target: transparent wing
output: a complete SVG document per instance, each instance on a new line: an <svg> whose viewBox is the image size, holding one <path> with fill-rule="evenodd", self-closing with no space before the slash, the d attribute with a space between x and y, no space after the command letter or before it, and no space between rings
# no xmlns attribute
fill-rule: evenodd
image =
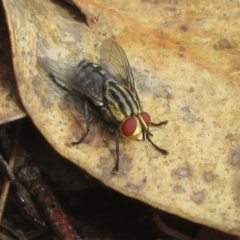
<svg viewBox="0 0 240 240"><path fill-rule="evenodd" d="M70 87L74 90L86 96L97 106L103 106L103 98L102 93L103 85L106 80L106 77L101 69L101 67L88 62L84 60L80 62L77 66L73 66L69 64L63 62L59 62L45 57L38 57L37 60L39 65L57 81L61 86L66 85Z"/></svg>
<svg viewBox="0 0 240 240"><path fill-rule="evenodd" d="M124 51L120 46L120 45L113 40L111 39L105 39L102 44L101 48L100 57L101 57L100 62L101 67L113 78L119 83L119 84L124 85L135 95L136 99L139 103L140 107L141 106L137 91L136 92L135 83L127 57Z"/></svg>

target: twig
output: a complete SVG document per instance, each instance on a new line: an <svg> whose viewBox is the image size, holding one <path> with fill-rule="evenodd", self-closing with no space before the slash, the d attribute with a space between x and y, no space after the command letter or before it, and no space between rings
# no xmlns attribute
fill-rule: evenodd
<svg viewBox="0 0 240 240"><path fill-rule="evenodd" d="M7 179L5 179L4 182L0 199L0 223L2 218L8 194L10 186L10 181ZM16 153L16 147L17 147L20 134L21 128L21 121L20 121L17 126L15 136L14 142L13 149L9 162L9 164L8 164L10 169L13 169L15 163Z"/></svg>
<svg viewBox="0 0 240 240"><path fill-rule="evenodd" d="M173 229L167 226L162 220L159 215L155 217L154 216L153 221L154 221L156 225L159 229L161 231L167 235L183 240L194 240L194 239Z"/></svg>
<svg viewBox="0 0 240 240"><path fill-rule="evenodd" d="M64 240L81 240L81 239L74 230L70 222L67 217L64 213L62 209L57 200L50 189L42 179L40 171L38 168L30 166L22 167L18 174L19 179L27 185L30 192L34 195L40 206L44 212L59 239Z"/></svg>

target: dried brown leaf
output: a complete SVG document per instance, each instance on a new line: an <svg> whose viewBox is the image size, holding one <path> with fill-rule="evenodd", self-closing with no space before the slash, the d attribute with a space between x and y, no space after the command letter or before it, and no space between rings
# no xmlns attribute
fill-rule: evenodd
<svg viewBox="0 0 240 240"><path fill-rule="evenodd" d="M99 1L83 0L74 2L87 16L89 26L76 20L67 11L50 1L5 0L4 5L8 18L14 55L14 65L18 86L23 104L36 125L55 149L61 154L107 185L126 195L136 198L158 208L229 233L240 235L240 197L238 185L240 181L238 177L240 162L239 82L240 78L239 41L240 8L237 2L233 1L225 3L214 1L208 3L196 1ZM84 119L80 109L81 103L74 98L69 103L64 100L64 92L58 89L44 71L37 66L37 56L42 55L67 62L78 62L83 52L85 56L92 55L95 62L99 55L99 50L102 39L113 36L126 52L133 70L140 96L145 110L150 113L155 121L169 119L169 124L161 128L152 128L154 142L171 153L167 156L161 156L148 142L132 142L121 140L121 153L120 174L116 176L109 173L114 165L115 139L107 130L107 124L96 118L91 123L91 133L83 144L72 148L69 143L80 138L85 129Z"/></svg>
<svg viewBox="0 0 240 240"><path fill-rule="evenodd" d="M0 33L0 104L1 108L0 117L0 124L8 122L19 119L27 115L26 114L22 106L18 93L16 86L14 75L12 67L12 57L10 44L9 35L4 13L1 5L0 7L0 26L1 24Z"/></svg>

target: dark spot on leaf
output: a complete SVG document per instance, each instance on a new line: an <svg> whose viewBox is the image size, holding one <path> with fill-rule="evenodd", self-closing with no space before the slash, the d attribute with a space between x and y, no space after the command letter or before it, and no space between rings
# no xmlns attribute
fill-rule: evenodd
<svg viewBox="0 0 240 240"><path fill-rule="evenodd" d="M147 177L146 176L142 179L142 183L146 184L147 182Z"/></svg>
<svg viewBox="0 0 240 240"><path fill-rule="evenodd" d="M184 52L186 50L185 47L181 46L179 46L179 50L180 52Z"/></svg>
<svg viewBox="0 0 240 240"><path fill-rule="evenodd" d="M48 42L44 39L43 38L42 43L43 47L47 50L49 50L51 48Z"/></svg>
<svg viewBox="0 0 240 240"><path fill-rule="evenodd" d="M171 87L167 85L161 85L163 86L159 86L155 95L155 96L159 98L163 98L170 99L172 95L171 93L172 91Z"/></svg>
<svg viewBox="0 0 240 240"><path fill-rule="evenodd" d="M32 84L34 88L34 92L35 92L37 96L40 96L41 82L38 78L34 77L32 79Z"/></svg>
<svg viewBox="0 0 240 240"><path fill-rule="evenodd" d="M121 154L120 157L119 172L119 174L126 174L131 170L132 166L133 159L127 155L125 154ZM115 151L114 152L116 155Z"/></svg>
<svg viewBox="0 0 240 240"><path fill-rule="evenodd" d="M207 182L209 183L214 181L216 178L214 174L210 173L204 173L203 175L203 179Z"/></svg>
<svg viewBox="0 0 240 240"><path fill-rule="evenodd" d="M199 205L200 204L204 201L207 195L207 192L204 190L196 192L194 192L191 196L191 200L197 204Z"/></svg>
<svg viewBox="0 0 240 240"><path fill-rule="evenodd" d="M181 28L181 30L185 32L189 30L188 26L184 25L182 25Z"/></svg>
<svg viewBox="0 0 240 240"><path fill-rule="evenodd" d="M237 149L232 152L231 153L228 158L228 161L230 164L231 165L234 167L237 167L235 168L240 169L240 150L238 149Z"/></svg>
<svg viewBox="0 0 240 240"><path fill-rule="evenodd" d="M38 88L41 87L41 82L38 78L34 77L32 80L32 85L33 83L34 88Z"/></svg>
<svg viewBox="0 0 240 240"><path fill-rule="evenodd" d="M186 122L191 123L193 123L197 121L197 119L194 114L190 113L189 114L185 114L183 118Z"/></svg>
<svg viewBox="0 0 240 240"><path fill-rule="evenodd" d="M221 39L223 40L219 40L214 46L214 49L218 50L225 49L230 49L231 47L231 46L230 42L226 39Z"/></svg>
<svg viewBox="0 0 240 240"><path fill-rule="evenodd" d="M173 7L168 9L172 12L176 12L177 9Z"/></svg>
<svg viewBox="0 0 240 240"><path fill-rule="evenodd" d="M192 88L189 89L189 92L192 93L196 90L192 87Z"/></svg>
<svg viewBox="0 0 240 240"><path fill-rule="evenodd" d="M183 120L189 123L193 123L197 121L198 120L196 116L194 116L196 115L192 113L189 107L190 106L186 106L180 109L185 113L183 117Z"/></svg>
<svg viewBox="0 0 240 240"><path fill-rule="evenodd" d="M173 187L173 192L177 194L182 194L186 192L184 188L182 186L178 185L177 185Z"/></svg>
<svg viewBox="0 0 240 240"><path fill-rule="evenodd" d="M233 203L234 201L235 206L239 208L240 206L240 197L238 196L233 198Z"/></svg>
<svg viewBox="0 0 240 240"><path fill-rule="evenodd" d="M189 168L187 164L184 164L184 165L180 167L175 171L175 175L179 180L182 179L191 177L191 173Z"/></svg>
<svg viewBox="0 0 240 240"><path fill-rule="evenodd" d="M138 185L127 182L124 186L126 189L129 189L135 192L140 192L142 189L143 185Z"/></svg>
<svg viewBox="0 0 240 240"><path fill-rule="evenodd" d="M226 135L225 140L229 141L230 142L234 141L234 135L231 133L230 133Z"/></svg>
<svg viewBox="0 0 240 240"><path fill-rule="evenodd" d="M42 96L41 99L41 104L42 104L44 108L48 109L51 108L52 104L51 103L45 96Z"/></svg>
<svg viewBox="0 0 240 240"><path fill-rule="evenodd" d="M58 107L61 111L65 111L65 110L69 109L69 105L64 101L60 101L62 102L59 102Z"/></svg>
<svg viewBox="0 0 240 240"><path fill-rule="evenodd" d="M190 109L189 106L186 106L180 109L184 112L190 113Z"/></svg>

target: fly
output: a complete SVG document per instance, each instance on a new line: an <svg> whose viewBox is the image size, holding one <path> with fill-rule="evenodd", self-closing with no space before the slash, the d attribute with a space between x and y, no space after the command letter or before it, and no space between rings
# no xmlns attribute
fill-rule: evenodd
<svg viewBox="0 0 240 240"><path fill-rule="evenodd" d="M135 83L128 60L124 51L117 42L111 39L105 39L102 44L100 54L100 65L83 60L78 65L74 66L69 64L53 60L46 57L38 57L38 62L41 67L53 77L58 84L70 87L77 92L87 97L84 107L87 130L80 139L79 141L71 143L74 145L82 143L87 136L90 130L90 123L88 111L88 100L90 100L101 112L104 119L111 124L111 129L115 132L116 146L116 162L113 173L119 174L119 137L121 136L130 140L137 140L141 134L144 140L146 139L160 152L165 155L169 153L167 151L157 146L150 138L152 135L149 129L150 125L157 126L167 124L168 121L164 121L156 124L156 123L151 122L151 117L147 112L143 111L138 94L135 87Z"/></svg>

